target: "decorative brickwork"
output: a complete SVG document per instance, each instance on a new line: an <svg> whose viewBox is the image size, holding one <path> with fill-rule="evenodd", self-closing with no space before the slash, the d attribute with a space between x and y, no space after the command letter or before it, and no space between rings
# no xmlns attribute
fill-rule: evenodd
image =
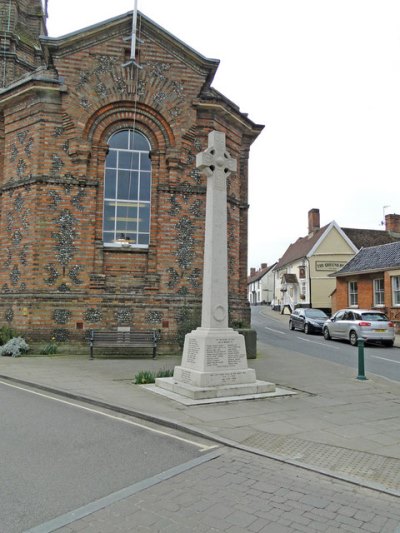
<svg viewBox="0 0 400 533"><path fill-rule="evenodd" d="M181 326L183 309L200 307L202 282L206 183L195 167L195 156L206 146L208 132L214 129L225 132L229 152L239 163L238 171L230 176L228 187L229 296L232 320L246 324L249 320L246 279L247 267L247 164L250 146L263 128L251 121L233 104L210 86L218 64L215 60L207 60L143 16L139 15L140 40L138 47L138 60L142 68L123 67L128 53L125 37L131 32L131 16L125 14L88 29L81 34L56 39L41 37L42 58L32 59L30 75L18 80L21 73L6 66L7 78L0 95L0 154L7 154L0 157L0 326L6 324L25 334L46 337L52 335L58 340L82 339L88 329L131 327L135 329L160 329L162 340L173 339ZM151 144L151 218L149 247L105 246L102 241L103 221L104 169L110 135L124 129L137 129ZM29 26L36 40L44 34L42 22ZM21 0L22 17L28 4Z"/></svg>

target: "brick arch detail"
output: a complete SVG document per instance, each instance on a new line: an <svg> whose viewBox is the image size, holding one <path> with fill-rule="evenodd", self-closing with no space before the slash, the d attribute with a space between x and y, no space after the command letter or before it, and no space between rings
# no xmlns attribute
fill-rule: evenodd
<svg viewBox="0 0 400 533"><path fill-rule="evenodd" d="M102 107L95 112L88 121L84 131L84 135L92 145L102 146L106 146L108 137L114 132L123 128L136 128L144 134L149 139L153 149L164 151L168 147L175 146L175 137L168 123L163 116L152 108L146 105L138 103L123 101L125 102L118 102Z"/></svg>
<svg viewBox="0 0 400 533"><path fill-rule="evenodd" d="M152 175L154 198L152 192L152 218L154 217L158 202L157 188L160 177L165 171L165 155L168 150L175 147L176 140L170 126L161 114L147 105L133 102L120 101L100 107L88 120L82 134L92 148L92 155L87 172L98 182L99 186L96 191L96 218L95 228L96 240L99 244L95 251L94 266L94 274L104 274L104 256L101 245L102 237L103 192L104 180L104 166L107 150L107 140L116 131L133 127L146 136L150 143L154 158L152 158L152 166L154 171ZM154 241L150 245L143 267L145 272L152 269L156 260Z"/></svg>

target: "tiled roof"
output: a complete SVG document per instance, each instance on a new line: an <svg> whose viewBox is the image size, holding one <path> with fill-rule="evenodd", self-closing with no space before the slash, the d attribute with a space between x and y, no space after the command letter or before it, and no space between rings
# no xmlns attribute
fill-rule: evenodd
<svg viewBox="0 0 400 533"><path fill-rule="evenodd" d="M277 269L300 258L305 257L328 227L328 224L309 236L299 238L296 242L291 244L287 249L283 256L279 260L276 266L276 270Z"/></svg>
<svg viewBox="0 0 400 533"><path fill-rule="evenodd" d="M340 276L352 273L358 273L371 271L384 270L395 268L400 268L400 241L390 243L361 249L342 269L335 274L335 276Z"/></svg>
<svg viewBox="0 0 400 533"><path fill-rule="evenodd" d="M341 228L341 229L358 249L391 243L400 241L400 238L394 236L387 231L352 228ZM313 247L328 227L329 224L321 228L310 236L302 237L288 247L285 253L279 260L276 267L278 269L296 260L306 257L308 253Z"/></svg>
<svg viewBox="0 0 400 533"><path fill-rule="evenodd" d="M253 275L248 277L247 280L247 284L250 284L259 280L269 271L274 267L276 263L274 265L268 266L264 268L261 268L254 273Z"/></svg>
<svg viewBox="0 0 400 533"><path fill-rule="evenodd" d="M348 236L358 249L390 243L399 241L400 238L392 235L389 232L381 230L358 229L356 228L341 228L344 233Z"/></svg>

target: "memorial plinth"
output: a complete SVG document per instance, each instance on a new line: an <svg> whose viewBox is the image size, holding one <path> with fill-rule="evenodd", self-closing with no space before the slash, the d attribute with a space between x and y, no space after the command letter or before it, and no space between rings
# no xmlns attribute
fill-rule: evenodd
<svg viewBox="0 0 400 533"><path fill-rule="evenodd" d="M196 156L197 167L205 173L208 179L207 186L206 216L201 327L186 335L181 365L174 368L174 378L156 378L156 386L193 399L217 398L268 393L275 392L275 384L267 382L257 381L254 369L248 369L244 336L228 327L227 219L226 180L230 173L236 170L236 160L232 159L225 148L225 133L214 131L209 134L209 148Z"/></svg>
<svg viewBox="0 0 400 533"><path fill-rule="evenodd" d="M156 385L178 394L194 399L218 398L231 396L260 394L274 392L276 385L266 382L258 381L254 370L247 367L247 362L244 337L232 329L213 329L199 328L186 335L181 365L175 367L173 378L160 378L156 379Z"/></svg>

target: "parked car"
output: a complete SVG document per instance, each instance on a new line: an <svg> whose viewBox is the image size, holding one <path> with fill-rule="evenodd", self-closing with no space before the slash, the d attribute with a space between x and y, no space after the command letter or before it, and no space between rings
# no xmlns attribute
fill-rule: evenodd
<svg viewBox="0 0 400 533"><path fill-rule="evenodd" d="M362 338L367 342L380 342L387 346L393 346L395 337L395 330L394 323L382 312L373 310L347 309L337 311L330 319L325 322L323 329L324 339L328 340L332 338L345 339L349 341L351 345L356 346L358 338Z"/></svg>
<svg viewBox="0 0 400 533"><path fill-rule="evenodd" d="M313 333L322 333L322 329L324 324L328 318L328 315L323 311L319 309L307 308L299 308L294 310L290 316L289 323L289 327L291 330L298 329L305 332L306 334Z"/></svg>

